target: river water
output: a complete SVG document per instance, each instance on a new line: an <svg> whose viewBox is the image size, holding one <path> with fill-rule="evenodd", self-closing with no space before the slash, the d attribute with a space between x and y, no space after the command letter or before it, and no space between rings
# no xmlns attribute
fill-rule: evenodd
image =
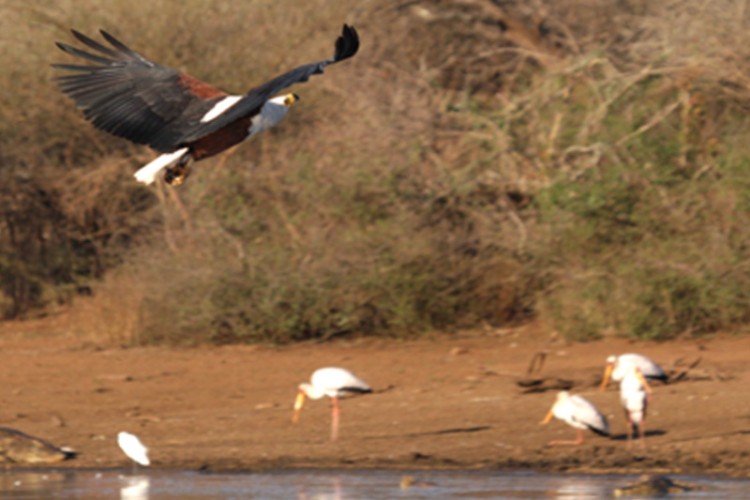
<svg viewBox="0 0 750 500"><path fill-rule="evenodd" d="M455 471L340 470L288 470L273 472L211 473L151 469L147 470L7 470L0 473L0 499L102 499L143 500L178 499L315 499L324 500L367 499L442 499L446 498L517 499L543 498L571 500L613 498L614 489L634 481L638 476L616 475L561 475L526 472ZM675 479L696 483L704 487L699 491L680 493L671 497L682 499L750 499L750 480L689 476L669 476ZM406 487L400 485L406 476L413 477L413 485ZM634 496L629 499L647 498Z"/></svg>

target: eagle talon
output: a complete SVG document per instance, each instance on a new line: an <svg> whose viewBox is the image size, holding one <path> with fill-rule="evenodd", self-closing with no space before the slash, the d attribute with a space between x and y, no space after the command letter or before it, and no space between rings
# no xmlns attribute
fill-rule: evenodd
<svg viewBox="0 0 750 500"><path fill-rule="evenodd" d="M191 170L185 165L176 165L178 166L167 168L165 170L164 179L167 184L174 187L182 185L189 175Z"/></svg>

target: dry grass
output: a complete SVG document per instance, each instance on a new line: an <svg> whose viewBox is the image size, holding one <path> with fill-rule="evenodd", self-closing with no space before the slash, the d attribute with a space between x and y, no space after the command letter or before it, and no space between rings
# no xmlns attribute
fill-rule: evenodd
<svg viewBox="0 0 750 500"><path fill-rule="evenodd" d="M6 2L0 57L6 68L0 134L3 186L29 185L29 190L0 189L7 213L0 229L5 255L0 271L19 285L4 287L7 315L16 315L52 300L67 300L76 286L93 286L95 296L83 305L91 333L119 342L287 341L358 333L391 335L539 319L577 339L612 334L659 338L687 332L698 334L745 324L747 193L743 139L748 129L747 4L743 1L697 2L492 2L488 0L369 2L339 0L256 2L239 5L159 0L133 8L129 2ZM280 127L197 167L194 176L179 191L134 186L128 174L151 157L149 152L92 130L52 85L49 62L65 59L52 45L70 25L90 34L101 26L152 58L237 93L289 67L327 55L341 22L355 23L363 39L361 54L297 89L303 100Z"/></svg>

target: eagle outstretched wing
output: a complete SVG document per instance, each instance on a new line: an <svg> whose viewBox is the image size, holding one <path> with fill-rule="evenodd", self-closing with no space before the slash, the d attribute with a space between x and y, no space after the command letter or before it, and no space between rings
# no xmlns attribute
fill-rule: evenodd
<svg viewBox="0 0 750 500"><path fill-rule="evenodd" d="M225 111L211 120L201 121L227 93L186 74L151 61L129 48L106 31L100 30L101 34L111 47L102 44L74 30L72 32L76 39L94 52L88 52L58 41L57 46L62 50L76 57L86 60L91 65L52 64L57 68L72 72L56 78L61 90L73 99L89 121L97 128L139 144L145 144L160 152L169 152L206 136L237 120L257 113L266 101L276 93L296 83L307 81L310 76L322 73L326 66L354 56L360 46L356 29L345 24L337 40L333 57L320 62L304 65L287 72L251 90Z"/></svg>
<svg viewBox="0 0 750 500"><path fill-rule="evenodd" d="M68 53L94 64L88 65L52 64L57 68L74 72L56 78L61 90L73 99L89 121L97 128L140 144L146 144L161 152L171 151L181 143L181 139L192 120L196 120L227 94L178 71L155 63L133 51L105 31L100 32L113 48L107 47L72 29L73 35L81 42L99 54L90 53L63 43L57 43L58 47Z"/></svg>
<svg viewBox="0 0 750 500"><path fill-rule="evenodd" d="M235 104L224 113L220 115L215 119L203 124L199 124L194 130L186 134L185 142L190 142L211 133L240 118L254 113L272 96L282 90L296 83L305 82L312 76L316 74L322 74L326 66L345 60L355 55L359 48L359 39L356 30L352 27L344 24L341 35L337 38L333 57L327 60L300 66L276 77L262 85L252 89Z"/></svg>

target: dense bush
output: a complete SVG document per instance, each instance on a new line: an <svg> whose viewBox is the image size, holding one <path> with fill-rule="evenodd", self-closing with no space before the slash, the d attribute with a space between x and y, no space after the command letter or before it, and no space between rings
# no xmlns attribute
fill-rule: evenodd
<svg viewBox="0 0 750 500"><path fill-rule="evenodd" d="M76 302L82 332L120 342L280 342L354 334L397 335L538 320L576 340L611 335L657 338L706 333L747 325L748 251L747 111L749 103L747 14L731 1L610 2L495 2L490 0L369 2L338 0L255 2L240 5L160 0L131 9L127 2L86 1L12 7L0 23L7 36L0 43L7 92L0 96L0 199L3 203L0 239L3 315L13 318L91 289L94 296ZM53 45L69 25L88 33L102 26L147 56L238 93L291 66L325 57L342 22L354 23L363 37L360 55L295 89L303 98L282 125L225 154L196 165L194 175L179 189L136 187L129 174L153 154L93 130L54 87L48 63L66 58Z"/></svg>

